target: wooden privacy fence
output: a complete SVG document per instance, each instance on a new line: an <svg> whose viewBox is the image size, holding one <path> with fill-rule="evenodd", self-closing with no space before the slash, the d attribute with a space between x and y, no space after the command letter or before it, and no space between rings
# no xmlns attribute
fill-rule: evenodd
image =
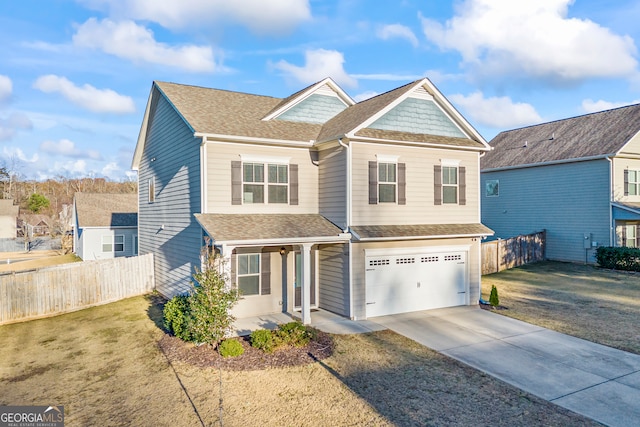
<svg viewBox="0 0 640 427"><path fill-rule="evenodd" d="M545 256L546 230L540 232L527 235L516 236L512 238L495 240L482 243L482 275L494 273L526 264L544 260Z"/></svg>
<svg viewBox="0 0 640 427"><path fill-rule="evenodd" d="M28 272L12 273L0 276L0 324L10 323L54 315L78 310L92 306L109 303L126 298L151 292L155 287L153 263L153 253L141 256L94 261L87 261L62 265Z"/></svg>

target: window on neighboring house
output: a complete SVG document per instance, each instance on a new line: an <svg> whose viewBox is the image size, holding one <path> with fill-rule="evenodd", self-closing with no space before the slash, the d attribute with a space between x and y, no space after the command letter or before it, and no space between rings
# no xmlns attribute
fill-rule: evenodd
<svg viewBox="0 0 640 427"><path fill-rule="evenodd" d="M102 252L107 253L113 252L113 236L107 235L109 236L102 236Z"/></svg>
<svg viewBox="0 0 640 427"><path fill-rule="evenodd" d="M485 190L486 188L485 195L488 197L498 197L499 195L499 180L487 180Z"/></svg>
<svg viewBox="0 0 640 427"><path fill-rule="evenodd" d="M237 254L237 279L238 289L241 295L260 295L260 254Z"/></svg>
<svg viewBox="0 0 640 427"><path fill-rule="evenodd" d="M442 191L443 203L455 204L458 203L458 167L444 166L442 169Z"/></svg>
<svg viewBox="0 0 640 427"><path fill-rule="evenodd" d="M132 237L133 243L133 248L132 246L133 253L134 255L138 255L138 237L137 235L133 235Z"/></svg>
<svg viewBox="0 0 640 427"><path fill-rule="evenodd" d="M245 163L243 166L243 203L264 203L264 165L255 163Z"/></svg>
<svg viewBox="0 0 640 427"><path fill-rule="evenodd" d="M288 165L268 164L268 203L288 203Z"/></svg>
<svg viewBox="0 0 640 427"><path fill-rule="evenodd" d="M382 203L387 202L392 203L396 203L396 185L397 181L396 172L396 163L378 163L378 202Z"/></svg>
<svg viewBox="0 0 640 427"><path fill-rule="evenodd" d="M114 251L117 252L124 252L125 242L125 236L123 235L118 235L114 236Z"/></svg>
<svg viewBox="0 0 640 427"><path fill-rule="evenodd" d="M626 176L625 186L627 187L626 195L634 196L640 195L640 170L629 170L625 171Z"/></svg>
<svg viewBox="0 0 640 427"><path fill-rule="evenodd" d="M152 204L155 200L155 177L153 177L148 180L148 202Z"/></svg>

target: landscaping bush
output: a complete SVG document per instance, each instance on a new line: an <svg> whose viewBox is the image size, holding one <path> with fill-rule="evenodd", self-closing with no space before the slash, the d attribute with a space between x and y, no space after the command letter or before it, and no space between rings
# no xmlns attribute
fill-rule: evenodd
<svg viewBox="0 0 640 427"><path fill-rule="evenodd" d="M164 305L163 314L164 325L166 329L177 337L189 342L191 338L189 331L189 306L189 296L185 295L177 295L170 300Z"/></svg>
<svg viewBox="0 0 640 427"><path fill-rule="evenodd" d="M252 332L250 336L250 342L251 346L255 348L260 349L268 353L275 351L276 345L276 341L273 333L271 330L261 329Z"/></svg>
<svg viewBox="0 0 640 427"><path fill-rule="evenodd" d="M244 349L241 343L234 339L226 339L221 342L218 346L218 350L219 354L223 357L236 357L241 355L244 353Z"/></svg>
<svg viewBox="0 0 640 427"><path fill-rule="evenodd" d="M596 251L596 260L600 267L610 269L630 271L640 271L640 248L620 247L598 247Z"/></svg>
<svg viewBox="0 0 640 427"><path fill-rule="evenodd" d="M278 339L282 344L300 347L306 346L312 338L312 334L308 330L301 322L290 322L285 324L279 325L278 329L276 333Z"/></svg>
<svg viewBox="0 0 640 427"><path fill-rule="evenodd" d="M497 289L495 285L492 285L491 291L490 294L489 302L492 307L496 307L499 306L499 300L498 293Z"/></svg>

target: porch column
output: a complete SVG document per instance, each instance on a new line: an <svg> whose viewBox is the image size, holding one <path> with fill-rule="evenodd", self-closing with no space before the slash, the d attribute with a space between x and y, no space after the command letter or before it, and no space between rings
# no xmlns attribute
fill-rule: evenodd
<svg viewBox="0 0 640 427"><path fill-rule="evenodd" d="M312 244L308 243L300 245L302 270L301 299L301 319L303 324L307 325L311 323L311 308L310 310L311 302L311 252Z"/></svg>
<svg viewBox="0 0 640 427"><path fill-rule="evenodd" d="M232 260L231 255L236 246L221 245L221 265L219 269L219 273L221 274L225 281L227 287L230 288L233 282L232 271Z"/></svg>

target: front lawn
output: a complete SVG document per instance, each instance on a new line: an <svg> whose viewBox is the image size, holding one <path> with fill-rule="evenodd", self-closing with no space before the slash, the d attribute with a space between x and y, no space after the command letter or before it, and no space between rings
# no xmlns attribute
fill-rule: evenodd
<svg viewBox="0 0 640 427"><path fill-rule="evenodd" d="M593 426L597 423L506 384L390 331L366 334L334 336L335 350L333 356L307 365L247 371L225 371L183 362L162 351L159 343L166 335L160 327L162 308L154 298L138 297L51 318L0 326L0 405L64 405L66 425L137 426L277 426L288 425L311 426L378 426L467 425L522 426L538 425Z"/></svg>
<svg viewBox="0 0 640 427"><path fill-rule="evenodd" d="M590 265L555 262L540 262L485 276L482 280L482 292L484 299L488 300L492 284L497 287L501 306L506 308L498 311L498 313L567 334L612 347L640 354L640 273L624 272L601 269Z"/></svg>

